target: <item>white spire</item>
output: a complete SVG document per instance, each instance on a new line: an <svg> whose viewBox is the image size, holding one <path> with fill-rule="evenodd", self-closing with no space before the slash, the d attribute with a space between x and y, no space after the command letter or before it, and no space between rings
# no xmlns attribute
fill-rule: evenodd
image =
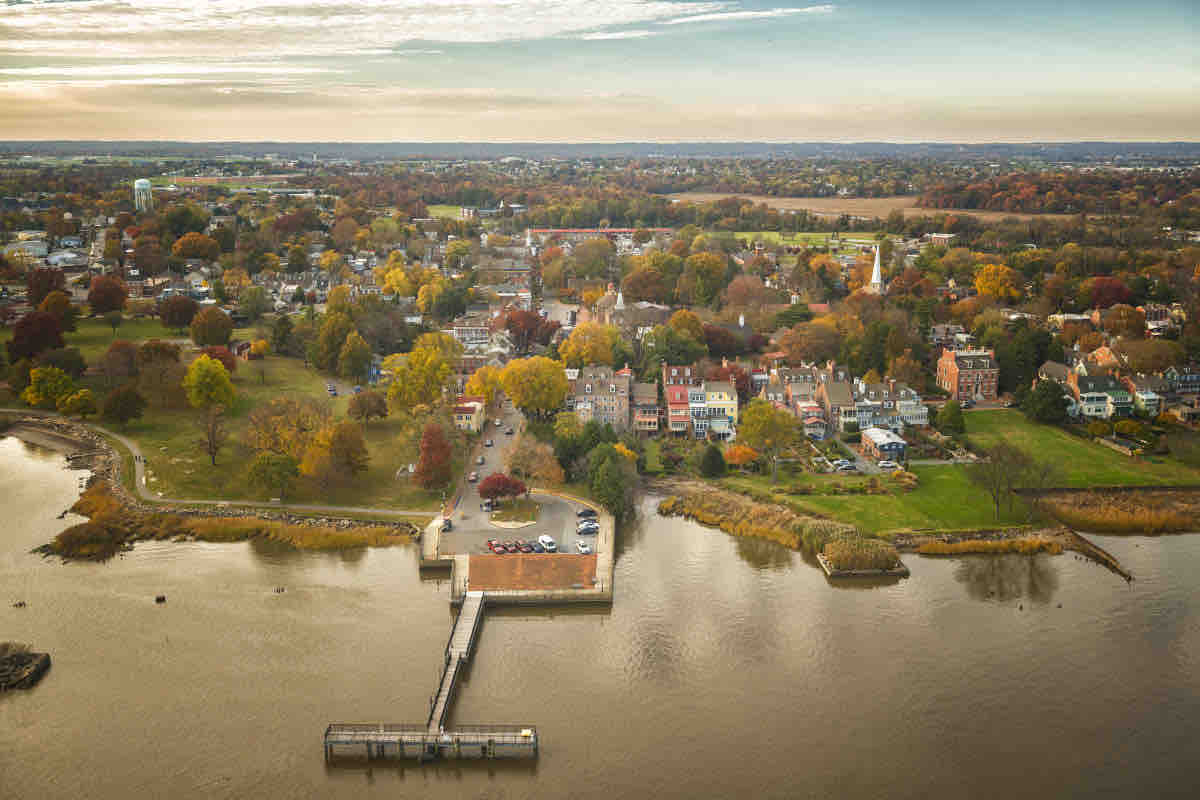
<svg viewBox="0 0 1200 800"><path fill-rule="evenodd" d="M883 287L881 272L880 253L880 248L877 246L875 250L875 256L873 270L871 279L868 289L874 293L882 293Z"/></svg>
<svg viewBox="0 0 1200 800"><path fill-rule="evenodd" d="M625 309L622 290L618 289L616 301L614 307L614 311L620 311Z"/></svg>

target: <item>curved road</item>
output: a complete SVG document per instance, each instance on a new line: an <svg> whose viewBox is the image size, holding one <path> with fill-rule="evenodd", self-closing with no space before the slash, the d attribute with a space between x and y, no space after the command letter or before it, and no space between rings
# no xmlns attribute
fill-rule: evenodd
<svg viewBox="0 0 1200 800"><path fill-rule="evenodd" d="M195 505L241 507L263 509L278 509L333 514L370 514L395 517L409 517L416 516L433 518L439 515L437 511L417 510L400 510L366 507L354 507L285 503L266 503L249 501L190 499L165 497L149 491L146 485L144 456L136 443L124 436L102 426L68 418L55 412L16 408L0 408L0 411L19 413L33 416L54 417L85 425L118 441L135 456L135 488L141 498L150 502Z"/></svg>

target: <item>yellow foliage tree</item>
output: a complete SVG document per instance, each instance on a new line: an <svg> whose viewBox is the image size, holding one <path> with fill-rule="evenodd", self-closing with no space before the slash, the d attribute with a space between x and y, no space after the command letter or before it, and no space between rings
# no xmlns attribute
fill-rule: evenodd
<svg viewBox="0 0 1200 800"><path fill-rule="evenodd" d="M501 374L501 387L516 406L527 414L539 419L546 419L561 408L565 399L568 386L563 364L543 356L534 356L529 358L512 360L508 363Z"/></svg>
<svg viewBox="0 0 1200 800"><path fill-rule="evenodd" d="M452 365L441 350L435 347L417 346L406 357L388 356L382 367L392 373L387 395L389 409L395 413L412 413L417 406L435 403L442 398L442 393L452 373Z"/></svg>
<svg viewBox="0 0 1200 800"><path fill-rule="evenodd" d="M637 458L637 454L622 443L617 443L612 447L620 454L632 462L636 462Z"/></svg>
<svg viewBox="0 0 1200 800"><path fill-rule="evenodd" d="M567 364L576 367L595 364L612 365L613 349L619 338L619 330L614 326L591 322L585 322L577 327L560 347L560 355Z"/></svg>
<svg viewBox="0 0 1200 800"><path fill-rule="evenodd" d="M674 313L668 322L668 326L680 334L685 335L697 342L705 342L703 324L698 315L686 309L682 309Z"/></svg>
<svg viewBox="0 0 1200 800"><path fill-rule="evenodd" d="M500 383L501 369L491 365L484 365L477 369L466 382L464 389L465 394L485 397L485 402L489 405L493 403L497 393L501 388Z"/></svg>
<svg viewBox="0 0 1200 800"><path fill-rule="evenodd" d="M1002 264L986 264L979 268L975 276L974 282L976 290L982 295L1004 300L1014 300L1021 296L1020 275L1014 270Z"/></svg>

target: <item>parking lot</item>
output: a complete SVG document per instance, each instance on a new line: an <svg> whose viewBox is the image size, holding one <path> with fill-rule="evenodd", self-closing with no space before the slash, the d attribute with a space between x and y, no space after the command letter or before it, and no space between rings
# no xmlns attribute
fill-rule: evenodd
<svg viewBox="0 0 1200 800"><path fill-rule="evenodd" d="M478 483L492 473L504 471L505 456L519 437L523 420L519 412L505 404L497 417L501 423L498 427L492 418L488 420L487 432L481 434L479 447L471 453L464 471L459 499L449 518L453 526L451 531L442 533L439 545L440 553L478 554L491 553L486 544L488 539L507 541L522 539L532 542L545 533L556 541L559 553L578 554L577 541L585 541L594 551L596 535L577 534L577 512L584 506L550 495L532 495L540 507L538 519L533 525L514 529L493 525L482 508L483 500L477 492ZM471 472L478 472L478 481L471 482L466 479ZM482 446L487 438L493 441L493 447ZM510 428L515 432L511 435L505 434ZM481 456L484 463L476 463Z"/></svg>

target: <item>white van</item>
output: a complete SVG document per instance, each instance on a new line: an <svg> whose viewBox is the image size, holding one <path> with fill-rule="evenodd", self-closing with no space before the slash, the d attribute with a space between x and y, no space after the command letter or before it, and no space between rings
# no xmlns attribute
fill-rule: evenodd
<svg viewBox="0 0 1200 800"><path fill-rule="evenodd" d="M552 553L557 551L557 546L555 540L548 535L543 534L538 537L538 542L545 548L546 552L550 552Z"/></svg>

